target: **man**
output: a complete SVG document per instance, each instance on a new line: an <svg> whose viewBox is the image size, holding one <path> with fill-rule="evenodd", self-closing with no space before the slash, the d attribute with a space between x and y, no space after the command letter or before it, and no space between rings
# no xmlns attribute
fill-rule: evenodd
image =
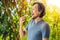
<svg viewBox="0 0 60 40"><path fill-rule="evenodd" d="M49 40L50 29L48 23L46 23L43 19L44 14L45 16L45 7L42 3L36 2L33 4L32 11L32 18L28 24L26 28L26 29L23 30L22 27L23 23L25 20L25 16L21 17L20 20L20 26L19 33L21 38L26 34L28 33L28 40Z"/></svg>

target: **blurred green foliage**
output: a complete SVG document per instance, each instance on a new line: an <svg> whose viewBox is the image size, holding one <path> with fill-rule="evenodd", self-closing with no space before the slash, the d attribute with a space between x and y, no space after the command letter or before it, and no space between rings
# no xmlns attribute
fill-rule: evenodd
<svg viewBox="0 0 60 40"><path fill-rule="evenodd" d="M19 32L19 18L24 15L28 15L28 17L27 17L23 26L23 28L25 28L27 24L30 20L31 19L31 15L32 5L31 7L32 3L36 0L30 1L30 3L29 3L25 0L3 0L5 1L1 0L0 1L0 40L23 40L27 40L27 35L21 39L20 39L19 34L18 30ZM60 40L60 13L58 11L57 13L55 9L58 7L53 7L54 9L51 13L50 10L48 6L46 6L46 15L44 16L44 20L47 21L50 26L50 40ZM44 1L44 3L45 3L45 2Z"/></svg>

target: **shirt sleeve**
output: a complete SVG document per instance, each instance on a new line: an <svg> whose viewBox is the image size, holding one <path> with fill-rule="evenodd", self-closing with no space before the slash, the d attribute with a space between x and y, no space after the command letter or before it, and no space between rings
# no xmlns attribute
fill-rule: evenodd
<svg viewBox="0 0 60 40"><path fill-rule="evenodd" d="M49 25L47 24L45 24L42 30L42 38L49 38L50 30Z"/></svg>

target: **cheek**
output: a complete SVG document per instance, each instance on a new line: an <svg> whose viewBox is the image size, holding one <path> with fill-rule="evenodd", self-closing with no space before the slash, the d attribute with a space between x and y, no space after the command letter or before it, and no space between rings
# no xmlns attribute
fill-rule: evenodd
<svg viewBox="0 0 60 40"><path fill-rule="evenodd" d="M36 15L38 15L38 11L36 9L35 14Z"/></svg>
<svg viewBox="0 0 60 40"><path fill-rule="evenodd" d="M35 10L32 10L32 14L35 16L39 15L38 14L38 10L37 9L33 9Z"/></svg>
<svg viewBox="0 0 60 40"><path fill-rule="evenodd" d="M39 12L37 10L33 10L32 13L37 14Z"/></svg>

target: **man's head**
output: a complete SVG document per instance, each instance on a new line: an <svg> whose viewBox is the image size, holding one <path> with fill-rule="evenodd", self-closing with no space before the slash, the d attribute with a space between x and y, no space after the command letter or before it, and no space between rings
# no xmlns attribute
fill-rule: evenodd
<svg viewBox="0 0 60 40"><path fill-rule="evenodd" d="M33 2L32 13L32 18L34 19L38 17L42 18L45 14L45 7L42 3L36 2L34 4Z"/></svg>

